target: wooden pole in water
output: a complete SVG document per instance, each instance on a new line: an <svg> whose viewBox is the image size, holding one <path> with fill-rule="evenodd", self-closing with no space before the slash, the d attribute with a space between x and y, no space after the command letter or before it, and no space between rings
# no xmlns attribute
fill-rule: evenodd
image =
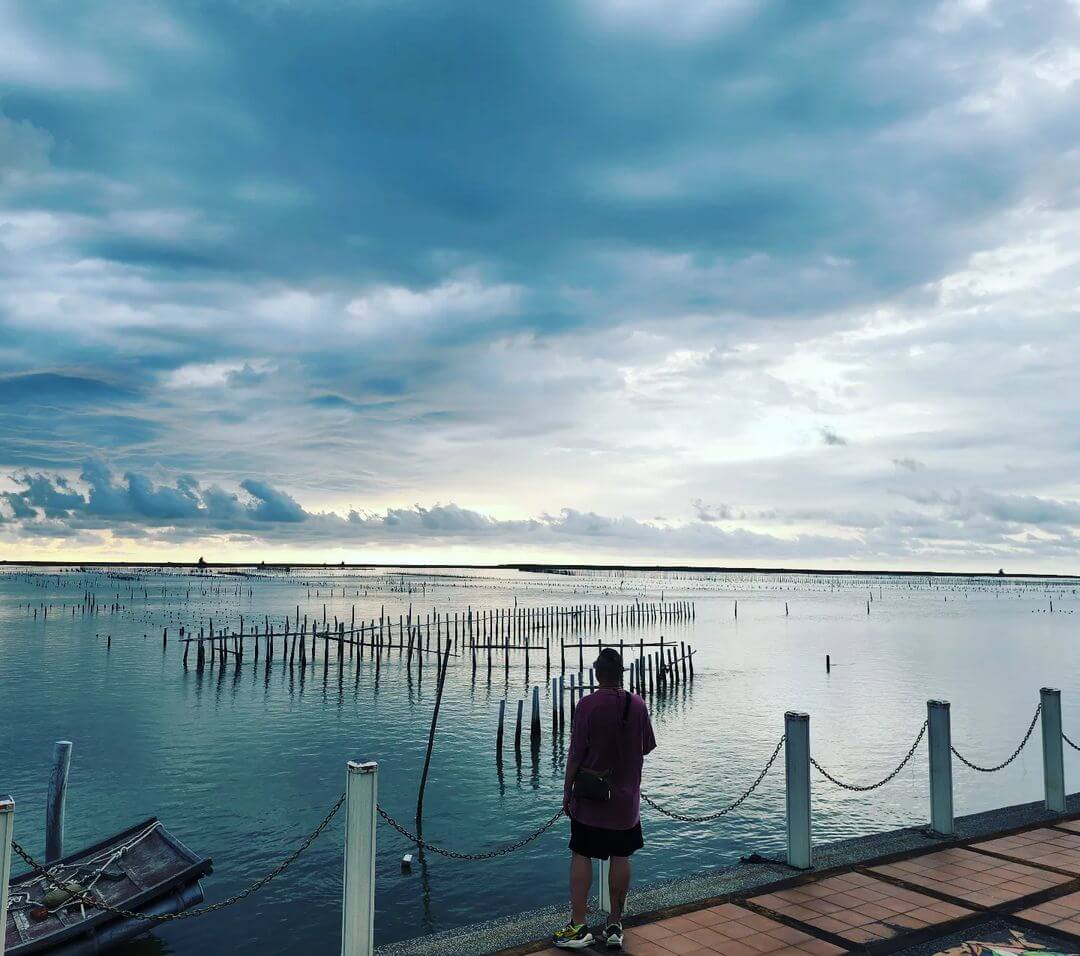
<svg viewBox="0 0 1080 956"><path fill-rule="evenodd" d="M522 698L517 701L516 725L515 730L515 752L519 760L521 755L521 736L522 726L523 708L524 702Z"/></svg>
<svg viewBox="0 0 1080 956"><path fill-rule="evenodd" d="M430 729L428 742L418 795L416 818L418 833L422 826L423 801L437 726L450 650L449 641L438 670L436 697Z"/></svg>
<svg viewBox="0 0 1080 956"><path fill-rule="evenodd" d="M72 742L62 740L55 743L53 754L53 765L49 785L46 813L46 829L45 862L49 864L63 857L64 823L67 782L70 765Z"/></svg>
<svg viewBox="0 0 1080 956"><path fill-rule="evenodd" d="M503 746L506 699L499 700L499 710L497 734L496 745L496 752L497 760L501 761Z"/></svg>
<svg viewBox="0 0 1080 956"><path fill-rule="evenodd" d="M539 746L541 739L539 687L535 685L532 690L532 699L530 731L531 744L535 748Z"/></svg>

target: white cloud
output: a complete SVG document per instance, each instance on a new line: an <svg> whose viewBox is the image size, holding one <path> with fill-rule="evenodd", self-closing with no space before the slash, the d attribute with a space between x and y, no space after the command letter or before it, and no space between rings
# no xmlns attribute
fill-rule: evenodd
<svg viewBox="0 0 1080 956"><path fill-rule="evenodd" d="M521 291L517 286L502 284L488 285L474 279L453 279L427 289L415 290L401 286L379 286L349 301L345 309L351 318L348 324L350 329L369 335L387 331L415 328L446 321L475 322L516 312L520 305Z"/></svg>

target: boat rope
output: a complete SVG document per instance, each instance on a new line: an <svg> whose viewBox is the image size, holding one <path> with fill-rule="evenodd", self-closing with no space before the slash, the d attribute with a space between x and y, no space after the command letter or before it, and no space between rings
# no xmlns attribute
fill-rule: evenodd
<svg viewBox="0 0 1080 956"><path fill-rule="evenodd" d="M70 893L73 887L69 880L78 880L87 870L93 870L93 876L85 885L76 882L74 886L88 894L103 876L108 876L108 868L162 826L161 821L156 821L122 846L113 847L83 861L72 864L56 864L49 868L49 873L62 882L68 896L52 908L46 907L48 914L52 915L71 904L72 900ZM28 892L19 894L19 908L32 908L45 905L40 901L34 901ZM38 876L24 884L28 890L39 885L46 885L43 876ZM127 874L121 871L120 878ZM68 875L64 876L64 871L70 871Z"/></svg>

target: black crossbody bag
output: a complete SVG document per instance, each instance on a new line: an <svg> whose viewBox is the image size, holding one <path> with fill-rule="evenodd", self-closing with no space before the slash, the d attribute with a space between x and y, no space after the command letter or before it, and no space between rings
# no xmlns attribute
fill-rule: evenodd
<svg viewBox="0 0 1080 956"><path fill-rule="evenodd" d="M595 802L608 802L611 798L611 778L614 768L601 772L592 770L580 765L575 774L572 786L573 795L579 799ZM630 693L626 692L620 728L620 732L625 731L630 705Z"/></svg>

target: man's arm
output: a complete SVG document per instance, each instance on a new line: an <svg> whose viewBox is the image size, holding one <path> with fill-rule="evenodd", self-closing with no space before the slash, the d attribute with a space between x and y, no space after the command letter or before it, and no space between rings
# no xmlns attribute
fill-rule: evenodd
<svg viewBox="0 0 1080 956"><path fill-rule="evenodd" d="M646 709L642 736L642 755L647 755L656 749L656 742L653 729L651 724L651 720L647 710Z"/></svg>
<svg viewBox="0 0 1080 956"><path fill-rule="evenodd" d="M569 806L572 790L573 781L586 755L588 747L588 726L586 716L580 704L571 725L571 737L567 755L564 779L563 810L569 815Z"/></svg>
<svg viewBox="0 0 1080 956"><path fill-rule="evenodd" d="M569 804L572 791L572 785L580 763L575 759L567 758L566 769L564 779L563 809L569 816Z"/></svg>

